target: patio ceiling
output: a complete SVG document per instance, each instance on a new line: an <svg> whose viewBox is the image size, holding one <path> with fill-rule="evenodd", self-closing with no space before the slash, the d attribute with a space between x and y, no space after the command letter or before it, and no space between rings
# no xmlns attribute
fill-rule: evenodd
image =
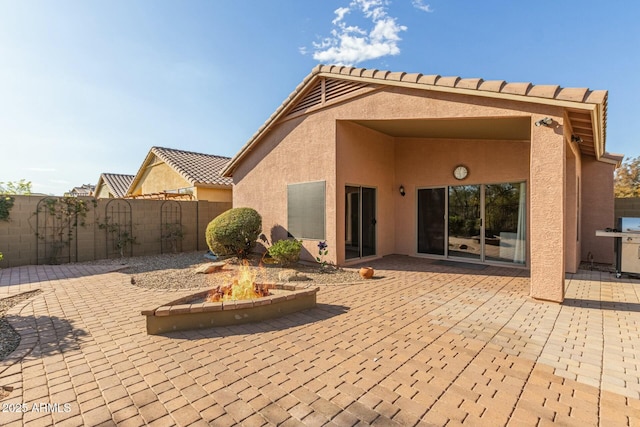
<svg viewBox="0 0 640 427"><path fill-rule="evenodd" d="M508 118L485 118L471 119L467 118L453 119L420 119L398 120L353 120L352 122L393 137L424 138L472 139L489 140L516 140L521 141L530 139L531 117L510 117Z"/></svg>

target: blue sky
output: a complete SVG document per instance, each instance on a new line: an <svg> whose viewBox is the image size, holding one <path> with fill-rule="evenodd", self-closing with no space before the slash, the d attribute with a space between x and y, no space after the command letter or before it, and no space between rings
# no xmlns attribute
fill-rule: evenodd
<svg viewBox="0 0 640 427"><path fill-rule="evenodd" d="M342 63L368 68L545 84L609 90L607 151L634 157L640 155L640 24L640 3L627 0L607 3L585 0L541 1L486 0L481 2L456 0L214 0L116 0L68 1L0 0L0 181L32 180L34 192L59 195L83 183L96 183L101 172L135 174L150 148L154 145L233 157L317 63Z"/></svg>

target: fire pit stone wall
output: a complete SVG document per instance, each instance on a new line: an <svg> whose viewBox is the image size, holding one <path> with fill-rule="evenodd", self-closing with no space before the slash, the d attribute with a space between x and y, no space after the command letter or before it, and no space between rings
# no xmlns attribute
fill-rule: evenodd
<svg viewBox="0 0 640 427"><path fill-rule="evenodd" d="M308 285L268 284L272 294L267 296L253 299L216 302L203 302L210 291L200 292L171 302L157 308L142 310L141 314L146 316L147 333L152 335L175 331L209 328L216 326L226 326L264 320L306 309L316 307L316 295L319 288Z"/></svg>

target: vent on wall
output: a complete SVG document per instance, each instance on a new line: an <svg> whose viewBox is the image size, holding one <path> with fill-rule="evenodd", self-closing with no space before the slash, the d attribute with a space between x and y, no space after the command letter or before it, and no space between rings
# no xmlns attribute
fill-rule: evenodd
<svg viewBox="0 0 640 427"><path fill-rule="evenodd" d="M294 114L305 111L309 108L325 104L328 102L333 101L365 87L370 86L369 84L360 82L355 82L336 79L322 79L290 110L289 114Z"/></svg>

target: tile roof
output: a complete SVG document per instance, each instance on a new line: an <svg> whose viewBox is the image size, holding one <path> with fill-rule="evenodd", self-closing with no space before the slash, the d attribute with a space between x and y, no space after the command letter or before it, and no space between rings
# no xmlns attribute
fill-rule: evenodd
<svg viewBox="0 0 640 427"><path fill-rule="evenodd" d="M68 194L74 196L92 196L95 189L95 186L91 184L83 184L83 185L76 187L75 187L66 194Z"/></svg>
<svg viewBox="0 0 640 427"><path fill-rule="evenodd" d="M392 85L478 96L515 100L550 105L557 105L567 108L571 119L571 113L583 114L576 119L584 122L584 112L595 113L598 123L588 124L592 128L584 136L585 144L581 148L599 158L605 154L604 145L606 134L606 121L608 92L604 90L591 90L587 88L563 88L557 85L535 85L529 82L521 83L507 82L503 80L486 80L479 78L462 78L458 76L425 75L420 73L392 72L388 71L331 65L317 65L305 78L242 148L221 172L225 176L231 176L238 162L278 119L293 112L304 111L309 104L305 96L314 94L313 85L321 78L344 80L360 83L359 87L351 89L341 88L342 93L364 87L362 83ZM586 143L592 143L590 148Z"/></svg>
<svg viewBox="0 0 640 427"><path fill-rule="evenodd" d="M225 167L230 160L229 157L192 152L183 150L160 147L152 147L150 151L172 168L193 185L199 184L228 186L232 186L232 179L220 175L220 171Z"/></svg>
<svg viewBox="0 0 640 427"><path fill-rule="evenodd" d="M117 198L121 198L125 196L129 187L133 181L134 175L121 174L107 173L102 173L98 181L96 188L98 188L101 182L102 181L108 188L113 196Z"/></svg>

